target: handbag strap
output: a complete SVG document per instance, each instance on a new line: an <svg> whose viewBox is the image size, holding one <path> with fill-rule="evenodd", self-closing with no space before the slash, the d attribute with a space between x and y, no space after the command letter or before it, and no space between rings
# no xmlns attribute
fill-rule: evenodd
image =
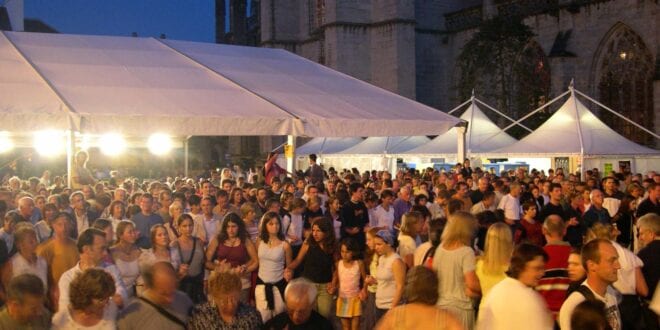
<svg viewBox="0 0 660 330"><path fill-rule="evenodd" d="M177 317L163 308L143 297L138 298L152 307L162 315L171 321L185 328L186 324L181 320Z"/></svg>

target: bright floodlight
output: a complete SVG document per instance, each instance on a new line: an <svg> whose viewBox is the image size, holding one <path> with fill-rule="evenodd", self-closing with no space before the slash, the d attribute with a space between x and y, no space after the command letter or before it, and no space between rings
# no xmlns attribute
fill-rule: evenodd
<svg viewBox="0 0 660 330"><path fill-rule="evenodd" d="M148 147L151 153L158 155L164 155L170 152L172 148L172 141L170 137L164 134L160 133L156 133L151 135L148 140Z"/></svg>
<svg viewBox="0 0 660 330"><path fill-rule="evenodd" d="M123 137L119 134L114 133L110 133L104 135L100 137L99 142L99 146L102 153L109 156L115 156L120 154L124 151L126 147L126 143Z"/></svg>
<svg viewBox="0 0 660 330"><path fill-rule="evenodd" d="M7 132L0 132L0 153L4 153L9 151L13 149L14 146L13 143L9 137L9 133Z"/></svg>
<svg viewBox="0 0 660 330"><path fill-rule="evenodd" d="M51 130L45 131L36 132L34 138L34 147L40 155L46 156L48 157L57 155L63 153L65 149L65 143L64 136L63 132Z"/></svg>

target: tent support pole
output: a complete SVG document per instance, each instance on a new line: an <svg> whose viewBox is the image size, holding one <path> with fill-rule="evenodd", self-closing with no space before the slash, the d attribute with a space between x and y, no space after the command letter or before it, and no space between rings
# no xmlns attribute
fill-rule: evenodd
<svg viewBox="0 0 660 330"><path fill-rule="evenodd" d="M515 123L516 122L515 120L496 109L487 104L480 100L476 98L475 97L475 101L486 107L492 111L498 114L508 120ZM531 129L520 123L518 123L518 125L531 133L532 131Z"/></svg>
<svg viewBox="0 0 660 330"><path fill-rule="evenodd" d="M184 141L184 177L186 177L186 179L189 175L189 142L190 136L187 136Z"/></svg>
<svg viewBox="0 0 660 330"><path fill-rule="evenodd" d="M286 160L287 164L287 171L291 173L295 172L295 150L296 146L295 144L296 140L295 136L291 135L287 135L287 144L291 150L292 150L290 154L285 153Z"/></svg>
<svg viewBox="0 0 660 330"><path fill-rule="evenodd" d="M580 114L578 110L577 104L577 100L575 98L575 90L572 84L568 87L572 98L574 102L574 107L576 118L576 122L578 134L580 145L580 180L582 180L584 169L584 142L581 127L580 118Z"/></svg>
<svg viewBox="0 0 660 330"><path fill-rule="evenodd" d="M72 179L75 154L75 138L73 128L67 131L66 139L67 139L66 147L67 163L67 187L72 187Z"/></svg>
<svg viewBox="0 0 660 330"><path fill-rule="evenodd" d="M593 102L606 110L619 117L625 120L631 124L644 131L657 139L660 139L659 135L654 133L648 129L629 119L610 108L592 98L581 92L577 90L574 90L574 92L584 97L590 101Z"/></svg>
<svg viewBox="0 0 660 330"><path fill-rule="evenodd" d="M462 163L465 158L466 160L466 136L467 130L469 123L465 122L461 122L456 126L457 130L457 163Z"/></svg>

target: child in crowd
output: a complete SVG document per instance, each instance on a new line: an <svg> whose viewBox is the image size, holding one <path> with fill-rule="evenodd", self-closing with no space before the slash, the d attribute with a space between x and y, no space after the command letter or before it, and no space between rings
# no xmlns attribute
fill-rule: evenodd
<svg viewBox="0 0 660 330"><path fill-rule="evenodd" d="M359 253L359 248L354 240L350 238L345 238L340 244L340 249L341 259L337 263L335 276L333 276L333 287L339 287L339 292L336 304L336 314L341 320L342 330L356 330L359 328L360 318L362 314L361 305L361 300L366 299L366 291L360 290L360 284L366 277L366 272L364 264L362 260L356 260L355 258Z"/></svg>
<svg viewBox="0 0 660 330"><path fill-rule="evenodd" d="M535 203L530 201L523 203L523 217L520 221L520 225L522 230L520 235L517 235L516 240L516 244L526 241L532 244L539 246L544 246L544 238L542 230L542 224L535 220L538 211Z"/></svg>
<svg viewBox="0 0 660 330"><path fill-rule="evenodd" d="M304 224L303 217L307 204L302 198L295 198L291 203L290 217L288 222L283 224L283 232L286 240L291 246L293 254L293 258L296 258L304 239L303 234L303 230Z"/></svg>
<svg viewBox="0 0 660 330"><path fill-rule="evenodd" d="M245 224L246 230L252 242L256 242L258 235L259 231L259 227L256 220L256 211L254 206L252 203L246 202L240 207L241 217Z"/></svg>

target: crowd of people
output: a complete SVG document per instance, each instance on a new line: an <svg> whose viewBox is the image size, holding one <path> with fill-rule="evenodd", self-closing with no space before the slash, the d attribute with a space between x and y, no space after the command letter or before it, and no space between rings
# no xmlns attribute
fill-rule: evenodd
<svg viewBox="0 0 660 330"><path fill-rule="evenodd" d="M207 177L152 180L114 177L107 181L98 181L85 169L86 153L79 153L69 187L64 177L11 178L0 187L0 303L0 329L416 329L657 329L660 306L660 174L600 173L595 168L582 174L565 174L561 168L547 173L522 168L497 174L471 167L468 160L445 173L432 170L370 171L323 169L310 154L310 168L292 174L282 170L270 157L263 172L237 173L228 168L210 173Z"/></svg>

